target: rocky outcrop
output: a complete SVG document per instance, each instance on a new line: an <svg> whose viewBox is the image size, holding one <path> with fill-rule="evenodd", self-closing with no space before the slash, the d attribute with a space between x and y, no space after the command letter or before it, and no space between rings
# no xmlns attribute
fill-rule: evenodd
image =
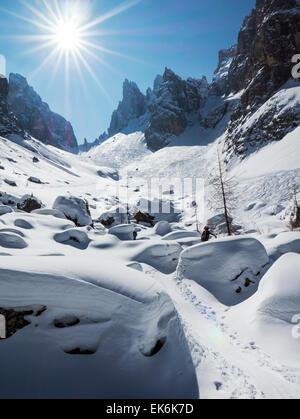
<svg viewBox="0 0 300 419"><path fill-rule="evenodd" d="M188 117L199 110L205 103L209 89L209 85L205 77L199 80L190 78L184 81L171 70L166 68L163 76L159 75L155 78L153 89L148 88L145 97L140 91L135 83L125 80L123 88L123 100L120 102L117 110L113 112L111 123L108 131L110 136L128 129L128 124L135 119L140 119L136 125L141 129L145 126L145 135L148 147L154 151L164 147L175 137L184 132L188 124Z"/></svg>
<svg viewBox="0 0 300 419"><path fill-rule="evenodd" d="M85 137L83 144L79 145L79 152L87 152L93 148L98 146L103 143L107 138L108 140L108 136L106 132L105 132L102 134L92 142L88 142L88 141Z"/></svg>
<svg viewBox="0 0 300 419"><path fill-rule="evenodd" d="M143 115L146 111L146 98L140 91L135 82L131 82L126 79L123 85L123 98L118 107L113 113L110 126L108 132L110 136L122 131L122 129L128 125L129 121L138 118Z"/></svg>
<svg viewBox="0 0 300 419"><path fill-rule="evenodd" d="M13 134L18 135L24 139L27 135L23 129L21 129L15 116L11 111L10 106L9 108L8 101L9 85L7 80L4 76L0 75L0 136L6 137Z"/></svg>
<svg viewBox="0 0 300 419"><path fill-rule="evenodd" d="M208 95L209 86L205 77L200 80L193 79L183 80L171 70L166 68L162 79L157 77L154 85L154 98L149 107L151 114L149 124L145 132L145 136L148 146L151 150L155 151L167 145L174 136L178 136L184 132L188 124L188 115L197 112L204 103Z"/></svg>
<svg viewBox="0 0 300 419"><path fill-rule="evenodd" d="M255 146L259 146L269 141L282 139L288 132L298 126L300 121L300 109L295 109L294 103L290 108L287 103L280 109L276 106L267 106L266 113L245 131L245 122L264 104L291 79L291 59L293 55L300 51L300 8L296 0L256 0L256 6L250 16L246 18L238 38L237 53L229 69L226 93L243 91L240 102L231 118L226 139L226 150L229 159L233 153L243 156Z"/></svg>
<svg viewBox="0 0 300 419"><path fill-rule="evenodd" d="M237 45L234 45L229 48L219 51L219 58L217 67L214 73L212 84L212 90L215 95L221 96L227 93L230 89L228 82L228 73L232 63L237 53Z"/></svg>
<svg viewBox="0 0 300 419"><path fill-rule="evenodd" d="M31 135L45 144L54 146L61 149L74 153L78 153L78 144L71 124L61 116L51 111L48 105L42 101L39 95L35 92L33 88L29 86L26 79L22 76L18 74L11 74L9 79L8 102L12 111L17 118L21 129L25 130Z"/></svg>

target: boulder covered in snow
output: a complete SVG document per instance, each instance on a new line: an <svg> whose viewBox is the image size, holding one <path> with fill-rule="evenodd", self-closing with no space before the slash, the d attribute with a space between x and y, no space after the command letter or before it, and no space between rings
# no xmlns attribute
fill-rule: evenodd
<svg viewBox="0 0 300 419"><path fill-rule="evenodd" d="M136 227L134 225L130 224L125 224L121 225L118 225L113 227L109 229L109 234L111 234L119 238L121 240L125 240L123 241L129 240L133 240L134 236L134 232L136 231Z"/></svg>
<svg viewBox="0 0 300 419"><path fill-rule="evenodd" d="M87 201L77 197L72 196L68 197L62 196L58 196L53 205L53 209L59 210L60 212L64 214L67 219L73 222L77 227L81 227L93 224Z"/></svg>
<svg viewBox="0 0 300 419"><path fill-rule="evenodd" d="M269 261L269 258L263 245L257 240L253 238L244 237L242 238L229 238L196 245L183 251L180 257L177 273L179 279L188 279L193 280L213 294L221 303L230 306L237 304L245 300L251 296L256 292L260 277L260 274Z"/></svg>
<svg viewBox="0 0 300 419"><path fill-rule="evenodd" d="M125 208L121 206L114 206L108 210L104 212L99 216L98 220L101 224L107 228L117 225L128 223L128 217L127 212Z"/></svg>
<svg viewBox="0 0 300 419"><path fill-rule="evenodd" d="M8 194L4 192L1 192L0 195L0 202L4 205L9 205L14 206L19 200L18 198L12 195Z"/></svg>
<svg viewBox="0 0 300 419"><path fill-rule="evenodd" d="M20 200L17 205L17 208L22 211L29 213L30 213L35 210L41 209L43 204L42 203L40 200L32 195L24 195Z"/></svg>
<svg viewBox="0 0 300 419"><path fill-rule="evenodd" d="M54 237L54 240L59 243L72 246L82 250L85 250L89 245L91 241L85 231L81 231L78 229L70 229L61 233L57 233Z"/></svg>
<svg viewBox="0 0 300 419"><path fill-rule="evenodd" d="M16 182L14 180L6 179L8 178L4 179L4 182L10 186L15 187L17 186Z"/></svg>
<svg viewBox="0 0 300 419"><path fill-rule="evenodd" d="M218 234L227 234L227 227L226 220L224 214L219 214L215 216L214 216L207 220L206 225L210 226L210 228ZM233 233L237 233L242 227L238 225L235 225L233 221L234 221L232 217L228 216L230 217L228 218L232 234Z"/></svg>
<svg viewBox="0 0 300 419"><path fill-rule="evenodd" d="M28 179L29 182L37 184L42 184L41 180L40 179L36 177L30 176Z"/></svg>
<svg viewBox="0 0 300 419"><path fill-rule="evenodd" d="M155 225L154 230L155 234L162 236L164 236L171 232L171 228L170 224L166 221L160 221Z"/></svg>

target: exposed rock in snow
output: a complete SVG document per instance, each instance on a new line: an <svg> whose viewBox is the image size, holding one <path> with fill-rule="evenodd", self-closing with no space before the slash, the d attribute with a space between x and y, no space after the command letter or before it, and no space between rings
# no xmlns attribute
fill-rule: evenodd
<svg viewBox="0 0 300 419"><path fill-rule="evenodd" d="M41 201L35 197L31 195L24 195L17 204L17 208L28 213L30 213L33 211L41 209L43 205Z"/></svg>
<svg viewBox="0 0 300 419"><path fill-rule="evenodd" d="M13 180L11 180L6 178L5 177L4 182L10 186L15 187L17 186L16 182Z"/></svg>
<svg viewBox="0 0 300 419"><path fill-rule="evenodd" d="M28 178L28 181L32 183L41 184L42 184L41 180L39 178L31 176L31 177Z"/></svg>
<svg viewBox="0 0 300 419"><path fill-rule="evenodd" d="M119 175L117 170L110 168L105 168L98 169L97 173L100 177L105 178L110 178L117 181L119 180Z"/></svg>
<svg viewBox="0 0 300 419"><path fill-rule="evenodd" d="M194 246L183 251L181 255L177 271L177 275L179 279L185 278L194 280L214 295L220 302L229 306L235 305L245 300L255 293L260 279L260 274L269 261L269 258L263 245L255 238L232 238L222 239Z"/></svg>
<svg viewBox="0 0 300 419"><path fill-rule="evenodd" d="M43 102L36 92L28 84L26 79L22 76L18 74L11 74L9 82L8 102L13 112L18 119L18 123L23 129L27 131L35 138L46 144L54 146L73 153L78 153L78 145L71 124L61 116L52 112L47 104Z"/></svg>
<svg viewBox="0 0 300 419"><path fill-rule="evenodd" d="M104 226L108 228L117 225L128 223L128 217L126 209L124 207L117 205L102 213L97 220L99 222Z"/></svg>
<svg viewBox="0 0 300 419"><path fill-rule="evenodd" d="M87 226L92 224L92 220L91 215L88 208L87 202L80 198L72 196L70 197L60 196L56 198L52 208L58 210L64 214L66 218L74 222L75 225L79 227Z"/></svg>

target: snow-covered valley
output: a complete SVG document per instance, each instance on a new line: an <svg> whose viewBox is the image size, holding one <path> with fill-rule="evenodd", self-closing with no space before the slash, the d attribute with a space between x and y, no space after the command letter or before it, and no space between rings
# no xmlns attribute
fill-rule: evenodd
<svg viewBox="0 0 300 419"><path fill-rule="evenodd" d="M131 219L131 225L124 225L127 213L119 214L117 208L128 205L123 196L128 197L129 211L148 194L147 179L157 177L170 180L175 177L202 177L212 168L217 147L222 139L205 145L181 145L178 137L175 144L153 153L145 147L143 134L117 135L89 153L76 156L42 144L34 140L21 144L1 138L1 164L4 168L1 187L0 274L0 309L31 313L23 316L29 323L0 343L1 393L2 397L31 397L258 398L300 398L299 339L295 338L293 318L300 312L299 282L300 232L290 232L288 227L292 185L300 177L298 137L298 128L279 143L272 143L241 162L234 163L231 170L238 179L239 201L233 216L241 228L236 238L226 238L221 231L217 240L201 244L201 235L197 232L194 206L187 205L186 211L172 214L155 214L155 227ZM28 214L17 207L25 194L36 197L43 207ZM174 208L182 198L175 190L173 194L156 198L174 201ZM108 215L115 217L114 227L102 225L100 221L109 219ZM208 210L200 221L202 227L214 213ZM85 200L89 203L90 217L79 204ZM83 227L74 225L74 210L79 224L82 220ZM186 201L192 204L193 196L187 196ZM133 231L137 231L137 240L133 240ZM275 163L280 157L280 171ZM8 185L4 179L11 181L15 186ZM29 181L30 177L42 183ZM67 200L56 200L60 196Z"/></svg>

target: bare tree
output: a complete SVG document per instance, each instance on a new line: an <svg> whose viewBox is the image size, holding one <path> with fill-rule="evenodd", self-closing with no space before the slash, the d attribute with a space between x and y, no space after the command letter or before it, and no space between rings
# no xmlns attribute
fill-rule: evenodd
<svg viewBox="0 0 300 419"><path fill-rule="evenodd" d="M291 214L290 223L291 230L296 230L294 229L300 228L300 204L299 204L297 196L299 192L299 188L295 183L293 186L293 193L292 197L293 201L293 209Z"/></svg>
<svg viewBox="0 0 300 419"><path fill-rule="evenodd" d="M229 176L227 169L225 165L221 160L220 154L218 150L217 155L217 164L216 168L215 173L209 176L208 183L211 187L212 191L211 190L210 200L211 206L216 210L221 211L224 215L228 237L232 235L232 220L230 216L230 212L235 208L237 198L234 192L237 183L234 178Z"/></svg>

